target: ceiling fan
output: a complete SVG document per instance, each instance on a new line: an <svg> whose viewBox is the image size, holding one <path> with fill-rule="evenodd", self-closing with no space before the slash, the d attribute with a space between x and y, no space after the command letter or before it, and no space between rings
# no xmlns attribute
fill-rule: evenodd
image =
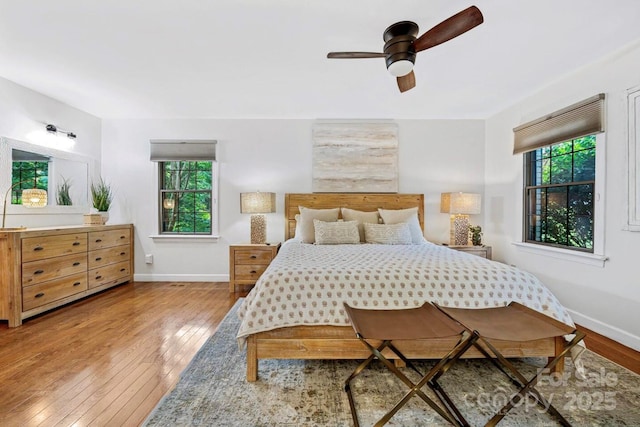
<svg viewBox="0 0 640 427"><path fill-rule="evenodd" d="M483 20L483 16L480 10L474 5L446 19L417 38L419 28L416 23L409 21L398 22L388 27L383 33L384 45L383 53L367 52L329 52L326 58L349 59L374 58L384 57L388 71L397 78L397 83L400 91L404 92L415 87L415 76L413 69L417 52L425 50L441 44L462 34L481 24Z"/></svg>

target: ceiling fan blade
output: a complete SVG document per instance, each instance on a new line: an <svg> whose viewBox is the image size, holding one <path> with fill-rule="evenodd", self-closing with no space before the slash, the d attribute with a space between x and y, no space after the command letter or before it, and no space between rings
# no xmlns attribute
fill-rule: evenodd
<svg viewBox="0 0 640 427"><path fill-rule="evenodd" d="M483 16L480 10L476 6L472 6L452 16L434 27L415 40L414 47L417 52L436 46L460 35L483 23Z"/></svg>
<svg viewBox="0 0 640 427"><path fill-rule="evenodd" d="M409 90L415 87L416 86L415 75L413 71L410 72L410 73L404 76L397 77L397 82L400 92L404 92Z"/></svg>
<svg viewBox="0 0 640 427"><path fill-rule="evenodd" d="M346 59L374 58L381 57L386 57L386 54L382 53L366 52L331 52L327 54L327 58Z"/></svg>

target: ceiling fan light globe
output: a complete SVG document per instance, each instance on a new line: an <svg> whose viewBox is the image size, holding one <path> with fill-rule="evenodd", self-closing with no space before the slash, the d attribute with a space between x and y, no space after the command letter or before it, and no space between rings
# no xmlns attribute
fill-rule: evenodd
<svg viewBox="0 0 640 427"><path fill-rule="evenodd" d="M396 77L401 77L406 75L410 73L413 69L414 65L412 61L408 60L399 60L392 63L388 65L388 70L390 74Z"/></svg>

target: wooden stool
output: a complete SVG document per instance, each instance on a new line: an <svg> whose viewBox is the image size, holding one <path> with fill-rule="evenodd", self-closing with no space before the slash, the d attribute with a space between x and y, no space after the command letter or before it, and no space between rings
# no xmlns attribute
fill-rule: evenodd
<svg viewBox="0 0 640 427"><path fill-rule="evenodd" d="M557 417L561 424L565 426L570 426L569 422L534 388L539 379L540 375L535 375L532 379L528 380L499 352L490 341L495 340L522 342L550 338L564 341L564 335L574 335L573 339L567 343L561 352L549 360L542 372L548 372L565 357L568 352L584 338L585 334L572 327L516 302L512 302L507 306L503 307L480 309L467 309L443 307L436 304L438 309L479 337L472 344L497 366L520 390L487 422L486 426L494 426L529 393L536 399L537 403L548 409L551 414ZM446 393L441 399L453 405Z"/></svg>
<svg viewBox="0 0 640 427"><path fill-rule="evenodd" d="M451 400L437 382L438 378L451 367L460 356L476 342L477 335L466 331L464 327L452 320L429 303L417 308L392 310L373 310L353 308L345 303L344 306L358 339L371 351L371 356L360 364L345 382L345 390L348 396L354 425L358 427L359 422L351 390L351 381L364 370L376 357L410 389L399 402L374 425L381 426L388 422L395 413L415 395L419 397L445 419L455 425L468 425ZM392 344L392 340L424 340L445 338L460 336L459 343L439 361L433 367L428 373L423 374ZM382 353L385 348L389 350L420 375L421 379L416 384L408 378L386 357ZM433 389L443 405L444 409L426 395L421 389L426 383Z"/></svg>

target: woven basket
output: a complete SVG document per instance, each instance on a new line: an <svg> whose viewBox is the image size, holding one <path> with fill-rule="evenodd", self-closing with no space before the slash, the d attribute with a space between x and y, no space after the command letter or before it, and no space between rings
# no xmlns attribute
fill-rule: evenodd
<svg viewBox="0 0 640 427"><path fill-rule="evenodd" d="M104 225L106 221L104 217L100 214L84 214L84 224L87 225Z"/></svg>

